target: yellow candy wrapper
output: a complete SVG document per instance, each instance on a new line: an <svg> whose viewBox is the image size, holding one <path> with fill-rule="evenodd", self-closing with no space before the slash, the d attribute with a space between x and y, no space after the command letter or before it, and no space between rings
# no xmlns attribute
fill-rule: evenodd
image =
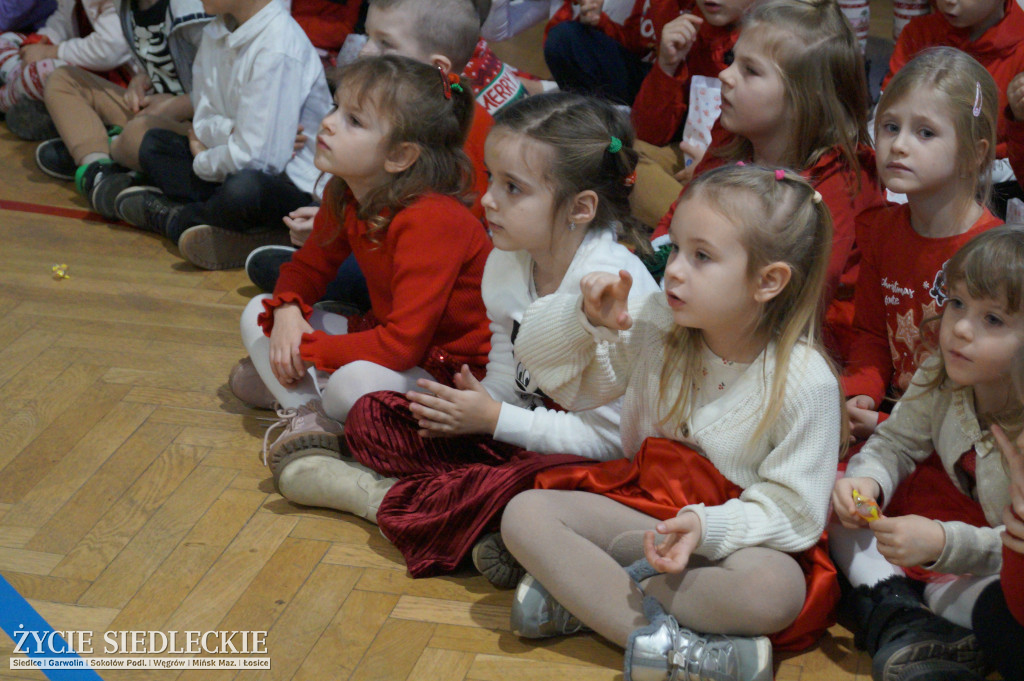
<svg viewBox="0 0 1024 681"><path fill-rule="evenodd" d="M52 271L54 279L58 280L71 278L68 273L68 269L69 269L67 264L56 264L52 266Z"/></svg>
<svg viewBox="0 0 1024 681"><path fill-rule="evenodd" d="M872 498L861 495L857 489L852 489L852 495L856 509L857 514L868 522L872 522L881 519L881 514L877 502Z"/></svg>

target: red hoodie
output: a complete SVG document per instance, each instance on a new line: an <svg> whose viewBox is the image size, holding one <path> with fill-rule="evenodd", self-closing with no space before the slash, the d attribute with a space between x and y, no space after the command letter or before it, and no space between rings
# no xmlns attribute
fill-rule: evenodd
<svg viewBox="0 0 1024 681"><path fill-rule="evenodd" d="M657 146L667 146L676 136L686 117L689 98L689 88L691 77L695 75L717 78L719 73L727 67L726 58L736 43L739 33L738 26L715 27L705 21L700 27L695 43L673 76L669 76L655 63L643 82L632 107L632 118L637 138Z"/></svg>
<svg viewBox="0 0 1024 681"><path fill-rule="evenodd" d="M1006 0L1003 18L974 41L969 41L970 29L953 28L939 11L910 21L900 34L890 60L888 73L883 81L883 90L895 73L921 51L932 46L949 46L962 50L980 62L994 78L999 95L996 158L1007 158L1007 140L1010 132L1006 114L1007 100L1006 93L1009 82L1016 75L1024 70L1024 12L1015 0Z"/></svg>

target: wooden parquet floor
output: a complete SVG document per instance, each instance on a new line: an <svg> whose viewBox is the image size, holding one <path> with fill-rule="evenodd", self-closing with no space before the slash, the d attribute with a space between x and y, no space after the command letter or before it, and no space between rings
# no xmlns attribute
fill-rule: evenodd
<svg viewBox="0 0 1024 681"><path fill-rule="evenodd" d="M416 580L408 578L400 556L371 524L344 515L294 506L276 494L259 454L266 413L246 409L225 386L228 370L244 353L237 328L242 305L257 292L241 271L202 272L186 264L164 240L101 220L33 212L34 206L85 209L70 184L53 181L35 168L32 144L18 142L3 127L0 133L0 441L0 572L56 630L94 631L95 648L102 653L104 631L266 630L270 670L101 671L108 681L251 679L368 681L621 679L621 651L591 635L535 643L522 641L507 631L511 591L498 591L470 571L452 577ZM852 651L852 635L837 625L813 650L776 661L778 680L862 681L870 678L867 657ZM45 679L38 669L9 669L13 641L0 632L0 679ZM55 280L50 267L66 262L71 278Z"/></svg>

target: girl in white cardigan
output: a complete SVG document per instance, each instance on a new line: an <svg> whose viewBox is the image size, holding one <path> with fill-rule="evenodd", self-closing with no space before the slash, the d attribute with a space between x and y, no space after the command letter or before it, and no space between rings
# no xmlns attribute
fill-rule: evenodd
<svg viewBox="0 0 1024 681"><path fill-rule="evenodd" d="M665 272L664 291L627 305L630 276L593 273L581 280L582 295L555 295L535 302L526 313L515 350L543 391L570 409L584 409L624 395L621 428L623 449L631 459L541 474L537 489L518 495L506 509L501 531L508 548L530 573L519 584L513 605L512 629L524 637L540 637L574 632L584 624L625 649L625 680L685 678L771 679L771 633L775 644L790 648L809 645L827 625L836 590L820 545L841 439L841 395L834 372L819 348L819 302L831 245L831 215L813 188L795 173L752 166L728 166L702 175L682 196L670 230L673 249Z"/></svg>

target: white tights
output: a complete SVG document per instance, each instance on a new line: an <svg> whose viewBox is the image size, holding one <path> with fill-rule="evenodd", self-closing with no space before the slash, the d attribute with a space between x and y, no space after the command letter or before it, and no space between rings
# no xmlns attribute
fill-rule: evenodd
<svg viewBox="0 0 1024 681"><path fill-rule="evenodd" d="M843 527L837 522L828 527L830 548L836 567L845 574L853 586L871 586L891 576L903 576L903 570L887 561L878 550L873 532L869 528L850 529ZM970 575L961 576L949 575L947 579L927 583L924 592L924 602L935 614L966 628L971 628L971 613L979 595L999 575L991 575L978 577Z"/></svg>
<svg viewBox="0 0 1024 681"><path fill-rule="evenodd" d="M418 378L433 379L429 373L418 366L406 371L398 372L369 361L356 361L345 365L332 374L322 391L323 407L329 416L343 422L352 406L359 397L369 393L384 390L404 392L414 389ZM273 297L265 294L253 298L243 312L241 319L242 340L251 357L259 375L280 405L285 408L295 408L322 396L315 381L315 370L311 369L296 385L289 387L283 385L274 377L269 360L270 341L256 321L263 308L262 301ZM314 329L333 334L347 333L347 319L342 315L314 310L309 322Z"/></svg>

